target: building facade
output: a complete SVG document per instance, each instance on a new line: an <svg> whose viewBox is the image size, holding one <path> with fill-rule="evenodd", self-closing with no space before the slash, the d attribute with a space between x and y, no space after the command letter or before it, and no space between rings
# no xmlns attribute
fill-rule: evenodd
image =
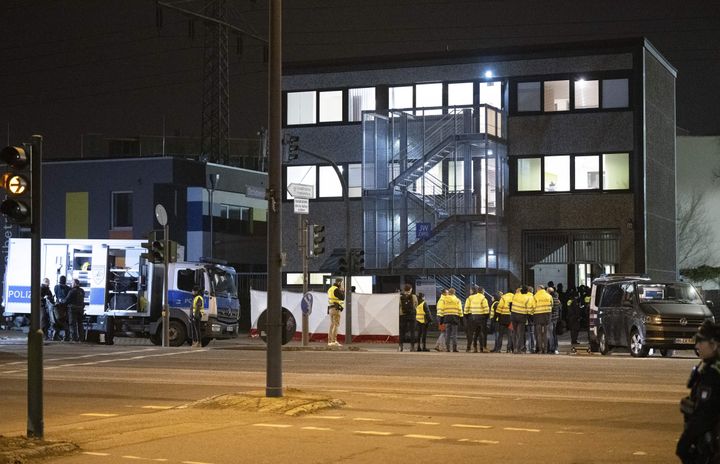
<svg viewBox="0 0 720 464"><path fill-rule="evenodd" d="M311 185L315 191L306 220L326 226L326 249L344 248L346 226L351 229L350 247L364 249L366 274L374 276L377 291L393 291L403 279L435 278L439 286L463 287L476 282L492 289L553 281L566 287L587 284L595 277L606 272L645 273L657 278L676 278L675 161L675 70L646 39L621 40L499 50L369 59L362 62L300 63L286 66L284 73L284 133L299 137L300 155L285 166L285 182ZM301 272L301 254L296 251L298 220L287 192L283 212L283 242L288 253L288 273ZM346 222L341 186L331 166L317 161L314 152L334 160L341 167L348 186L350 215ZM328 264L322 258L311 261L310 269L316 273Z"/></svg>

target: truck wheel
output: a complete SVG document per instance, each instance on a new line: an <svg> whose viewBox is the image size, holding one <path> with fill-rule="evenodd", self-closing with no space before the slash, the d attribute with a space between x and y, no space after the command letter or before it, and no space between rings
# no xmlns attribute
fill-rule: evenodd
<svg viewBox="0 0 720 464"><path fill-rule="evenodd" d="M201 339L201 346L204 347L208 346L209 344L212 340L213 339L209 338L206 337Z"/></svg>
<svg viewBox="0 0 720 464"><path fill-rule="evenodd" d="M603 330L600 330L598 337L599 352L603 355L608 355L610 352L610 347L607 343L607 339L605 334Z"/></svg>
<svg viewBox="0 0 720 464"><path fill-rule="evenodd" d="M663 357L672 357L674 354L674 350L672 349L661 349L660 352Z"/></svg>
<svg viewBox="0 0 720 464"><path fill-rule="evenodd" d="M162 342L162 338L160 334L151 334L149 338L153 345L157 346L161 346Z"/></svg>
<svg viewBox="0 0 720 464"><path fill-rule="evenodd" d="M633 357L647 357L649 353L649 347L645 346L644 341L639 332L636 328L633 328L631 333L629 342L630 352Z"/></svg>
<svg viewBox="0 0 720 464"><path fill-rule="evenodd" d="M171 320L169 327L169 345L174 347L178 347L183 345L187 340L187 335L185 327L183 323L177 320Z"/></svg>

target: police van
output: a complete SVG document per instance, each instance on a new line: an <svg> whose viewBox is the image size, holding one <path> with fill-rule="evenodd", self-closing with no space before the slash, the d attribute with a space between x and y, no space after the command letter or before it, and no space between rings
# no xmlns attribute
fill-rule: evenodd
<svg viewBox="0 0 720 464"><path fill-rule="evenodd" d="M693 337L704 320L714 320L712 313L693 285L683 282L662 282L653 280L646 276L613 274L602 276L593 280L589 316L589 337L591 350L607 355L615 348L627 348L633 357L646 357L655 350L659 350L663 357L671 357L677 349L694 349Z"/></svg>

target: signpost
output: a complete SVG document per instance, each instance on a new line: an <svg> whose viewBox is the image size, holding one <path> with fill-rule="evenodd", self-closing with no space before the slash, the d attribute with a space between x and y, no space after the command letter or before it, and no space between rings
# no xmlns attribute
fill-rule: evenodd
<svg viewBox="0 0 720 464"><path fill-rule="evenodd" d="M309 214L309 199L301 198L295 198L294 201L294 213L297 214Z"/></svg>
<svg viewBox="0 0 720 464"><path fill-rule="evenodd" d="M289 194L295 198L308 199L314 198L314 185L306 184L290 183L287 188Z"/></svg>
<svg viewBox="0 0 720 464"><path fill-rule="evenodd" d="M164 271L163 297L162 318L163 323L162 342L162 347L169 347L169 322L168 273L169 251L168 234L169 236L168 217L167 212L162 204L157 204L155 208L155 214L157 222L164 227L164 243L163 247Z"/></svg>
<svg viewBox="0 0 720 464"><path fill-rule="evenodd" d="M294 213L298 215L298 233L301 235L299 240L301 251L303 267L303 292L306 296L303 298L302 325L302 346L308 346L309 342L309 335L308 331L309 321L309 316L312 306L312 297L308 291L309 285L308 248L312 246L308 240L308 227L313 227L308 225L306 220L304 220L303 215L309 214L309 199L314 198L314 186L307 184L290 183L287 188L288 192L294 199ZM305 302L307 297L309 297L309 302Z"/></svg>

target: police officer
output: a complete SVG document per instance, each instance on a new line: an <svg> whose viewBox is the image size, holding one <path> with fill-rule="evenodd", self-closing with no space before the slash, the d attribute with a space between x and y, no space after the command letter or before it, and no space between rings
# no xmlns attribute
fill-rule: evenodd
<svg viewBox="0 0 720 464"><path fill-rule="evenodd" d="M720 326L706 320L700 327L695 337L696 343L695 347L702 361L693 370L687 385L691 390L690 395L681 401L680 408L684 416L684 430L677 444L676 453L684 464L695 463L720 463L720 451L718 447L718 438L720 415Z"/></svg>

